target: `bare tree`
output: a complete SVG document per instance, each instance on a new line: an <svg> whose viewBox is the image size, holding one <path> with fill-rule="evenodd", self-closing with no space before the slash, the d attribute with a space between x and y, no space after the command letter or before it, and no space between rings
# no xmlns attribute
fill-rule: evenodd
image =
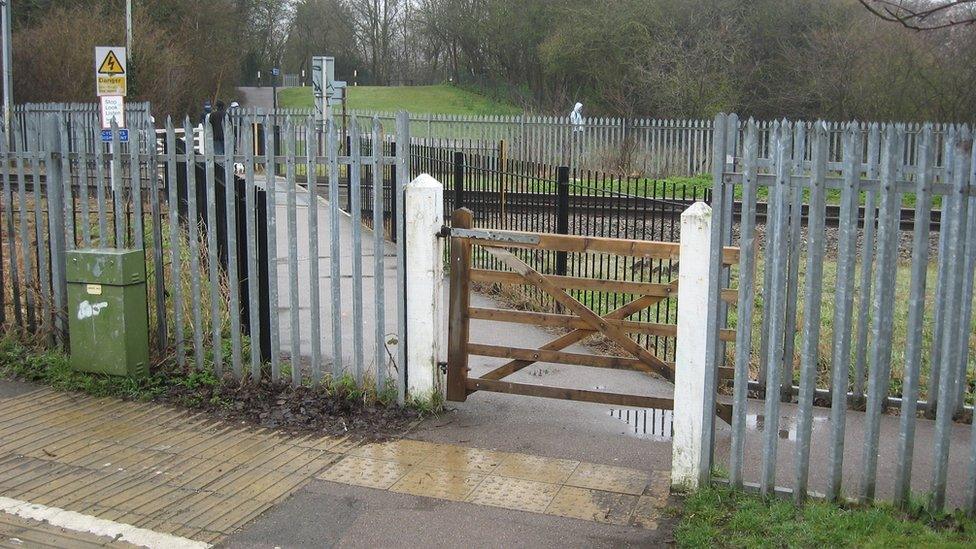
<svg viewBox="0 0 976 549"><path fill-rule="evenodd" d="M918 0L859 0L862 5L873 14L886 21L898 23L907 28L919 31L941 29L956 26L976 24L976 0L942 0L938 1Z"/></svg>
<svg viewBox="0 0 976 549"><path fill-rule="evenodd" d="M306 70L310 72L310 63L312 55L333 55L336 60L336 76L340 79L351 78L353 69L357 68L360 57L356 43L356 28L355 17L346 0L300 0L295 4L292 18L287 25L289 30L285 46L286 52L285 66L292 70Z"/></svg>
<svg viewBox="0 0 976 549"><path fill-rule="evenodd" d="M283 24L289 20L293 7L293 1L265 0L254 0L248 11L250 20L248 22L255 40L259 57L274 64L280 64L289 29Z"/></svg>
<svg viewBox="0 0 976 549"><path fill-rule="evenodd" d="M351 4L352 9L356 16L360 46L363 56L370 65L371 76L377 84L388 85L391 79L394 50L398 29L397 22L402 10L402 0L353 0Z"/></svg>

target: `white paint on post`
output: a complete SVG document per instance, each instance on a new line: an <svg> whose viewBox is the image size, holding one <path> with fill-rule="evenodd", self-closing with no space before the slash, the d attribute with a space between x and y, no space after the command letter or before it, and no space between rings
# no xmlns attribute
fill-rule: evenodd
<svg viewBox="0 0 976 549"><path fill-rule="evenodd" d="M426 400L443 391L444 386L441 372L438 367L440 353L443 316L443 295L444 263L442 249L442 239L437 236L443 223L443 185L428 174L422 174L405 186L406 264L407 347L407 394L409 398Z"/></svg>
<svg viewBox="0 0 976 549"><path fill-rule="evenodd" d="M706 351L705 345L707 326L709 259L712 210L705 202L696 202L681 214L676 351L671 487L677 491L693 491L699 487L701 454L705 451L703 425L705 418L707 397L705 393Z"/></svg>

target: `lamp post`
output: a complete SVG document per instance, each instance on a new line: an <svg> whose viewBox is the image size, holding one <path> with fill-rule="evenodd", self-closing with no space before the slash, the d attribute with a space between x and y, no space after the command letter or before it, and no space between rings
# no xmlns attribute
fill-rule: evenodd
<svg viewBox="0 0 976 549"><path fill-rule="evenodd" d="M132 47L133 43L132 32L132 0L126 0L126 49L127 55L130 59L132 56Z"/></svg>
<svg viewBox="0 0 976 549"><path fill-rule="evenodd" d="M11 0L0 0L0 7L2 7L2 12L0 12L0 25L2 25L2 54L3 76L3 126L4 130L7 134L8 142L12 142L12 132L10 132L10 123L12 115L12 66L11 45L12 35L11 28L12 24L11 9Z"/></svg>
<svg viewBox="0 0 976 549"><path fill-rule="evenodd" d="M273 97L273 110L277 112L277 78L279 74L279 69L276 67L271 69L271 77Z"/></svg>

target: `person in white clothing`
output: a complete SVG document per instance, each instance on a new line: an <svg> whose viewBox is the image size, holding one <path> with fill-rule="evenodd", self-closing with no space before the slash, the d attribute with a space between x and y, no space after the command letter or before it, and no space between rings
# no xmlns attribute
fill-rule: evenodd
<svg viewBox="0 0 976 549"><path fill-rule="evenodd" d="M583 106L581 102L577 102L574 107L570 115L570 122L572 123L574 132L583 132L584 126L584 122L582 114L582 110Z"/></svg>
<svg viewBox="0 0 976 549"><path fill-rule="evenodd" d="M570 168L576 168L582 159L583 151L583 140L585 127L582 112L583 107L582 103L577 102L570 114L570 122L573 128L571 147Z"/></svg>

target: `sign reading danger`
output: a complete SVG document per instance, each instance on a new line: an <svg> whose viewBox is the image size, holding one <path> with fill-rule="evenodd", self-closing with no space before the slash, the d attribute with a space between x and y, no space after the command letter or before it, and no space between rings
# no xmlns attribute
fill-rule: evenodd
<svg viewBox="0 0 976 549"><path fill-rule="evenodd" d="M125 96L127 92L126 47L95 47L95 69L96 91L98 96Z"/></svg>

